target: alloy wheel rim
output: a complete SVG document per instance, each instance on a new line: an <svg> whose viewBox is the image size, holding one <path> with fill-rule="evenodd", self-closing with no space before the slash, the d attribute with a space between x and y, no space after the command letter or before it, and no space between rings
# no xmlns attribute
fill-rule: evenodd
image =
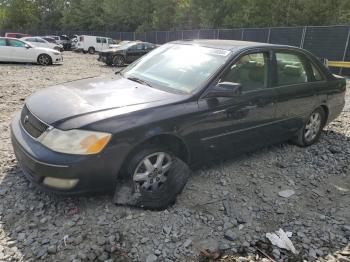
<svg viewBox="0 0 350 262"><path fill-rule="evenodd" d="M44 65L48 65L49 64L49 60L48 57L44 56L41 56L39 59L40 64Z"/></svg>
<svg viewBox="0 0 350 262"><path fill-rule="evenodd" d="M318 112L314 112L310 117L305 127L304 137L306 141L310 142L310 141L314 140L319 132L321 125L321 116Z"/></svg>
<svg viewBox="0 0 350 262"><path fill-rule="evenodd" d="M118 66L121 66L123 63L123 59L120 57L119 56L116 60L116 63L114 63Z"/></svg>
<svg viewBox="0 0 350 262"><path fill-rule="evenodd" d="M136 186L137 191L141 188L148 191L153 191L159 188L164 184L167 179L168 172L172 164L172 160L171 156L167 153L163 152L158 152L151 154L142 159L136 168L133 176L133 180Z"/></svg>

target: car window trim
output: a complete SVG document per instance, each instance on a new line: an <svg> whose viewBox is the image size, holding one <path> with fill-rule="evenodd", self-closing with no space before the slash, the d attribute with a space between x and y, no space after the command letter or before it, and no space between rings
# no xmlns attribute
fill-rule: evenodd
<svg viewBox="0 0 350 262"><path fill-rule="evenodd" d="M323 72L315 62L310 59L308 59L309 65L310 63L310 68L312 75L314 81L312 82L326 82L326 77ZM322 78L321 80L317 80L314 75L314 73L312 67L313 65L321 76Z"/></svg>

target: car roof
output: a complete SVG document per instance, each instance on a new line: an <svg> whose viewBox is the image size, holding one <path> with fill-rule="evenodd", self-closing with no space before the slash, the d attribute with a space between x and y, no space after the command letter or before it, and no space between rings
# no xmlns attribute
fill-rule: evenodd
<svg viewBox="0 0 350 262"><path fill-rule="evenodd" d="M198 39L194 40L190 40L174 41L172 43L180 44L197 45L210 48L221 49L229 51L236 51L250 47L252 48L257 47L286 47L290 48L290 46L282 45L278 45L266 43L254 42L248 41L230 40L226 40L206 39Z"/></svg>
<svg viewBox="0 0 350 262"><path fill-rule="evenodd" d="M9 37L0 37L0 39L7 39L18 40L23 41L23 40L19 38Z"/></svg>

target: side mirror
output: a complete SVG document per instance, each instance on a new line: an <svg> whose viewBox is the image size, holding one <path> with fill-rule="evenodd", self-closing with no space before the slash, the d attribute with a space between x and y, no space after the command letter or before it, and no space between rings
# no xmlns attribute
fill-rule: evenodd
<svg viewBox="0 0 350 262"><path fill-rule="evenodd" d="M227 97L235 97L241 94L242 87L241 84L237 83L229 82L223 82L219 83L206 94L206 98Z"/></svg>
<svg viewBox="0 0 350 262"><path fill-rule="evenodd" d="M26 44L23 46L27 49L32 48L27 44Z"/></svg>

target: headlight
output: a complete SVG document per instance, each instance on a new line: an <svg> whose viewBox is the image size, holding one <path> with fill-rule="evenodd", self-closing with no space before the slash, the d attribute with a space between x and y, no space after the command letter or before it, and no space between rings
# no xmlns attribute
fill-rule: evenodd
<svg viewBox="0 0 350 262"><path fill-rule="evenodd" d="M87 155L92 154L96 154L102 151L109 141L112 135L107 133L89 131L81 130L72 130L64 131L57 129L51 129L42 134L39 138L39 141L44 145L54 151L62 153L73 154Z"/></svg>
<svg viewBox="0 0 350 262"><path fill-rule="evenodd" d="M55 55L60 55L60 52L51 52Z"/></svg>

